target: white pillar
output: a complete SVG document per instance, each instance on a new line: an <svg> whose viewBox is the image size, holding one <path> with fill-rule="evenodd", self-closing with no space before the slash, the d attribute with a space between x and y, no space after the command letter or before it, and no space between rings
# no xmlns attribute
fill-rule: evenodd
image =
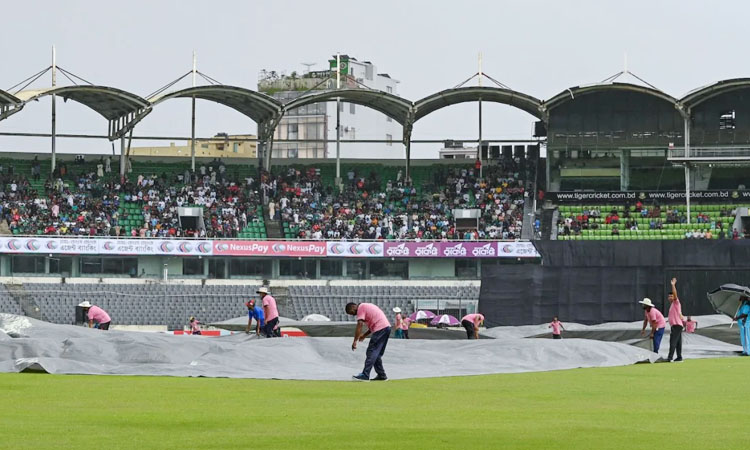
<svg viewBox="0 0 750 450"><path fill-rule="evenodd" d="M336 170L336 185L340 188L341 184L340 161L340 112L341 106L339 96L336 99ZM340 77L341 73L340 68L340 55L341 54L337 53L336 58L336 89L339 90L340 88Z"/></svg>
<svg viewBox="0 0 750 450"><path fill-rule="evenodd" d="M54 173L56 166L56 97L53 93L52 97L51 112L51 173ZM52 64L51 68L52 76L52 88L56 88L56 51L54 45L52 48Z"/></svg>
<svg viewBox="0 0 750 450"><path fill-rule="evenodd" d="M691 220L690 194L690 168L689 163L686 162L684 168L685 166L685 180L686 200L687 220L688 225Z"/></svg>
<svg viewBox="0 0 750 450"><path fill-rule="evenodd" d="M192 98L192 108L191 131L191 169L194 173L195 169L195 133L196 111L196 101L194 95ZM196 83L197 60L195 50L193 53L192 80L192 86L195 87Z"/></svg>
<svg viewBox="0 0 750 450"><path fill-rule="evenodd" d="M120 140L120 149L121 153L120 158L120 175L121 177L125 176L126 172L127 163L126 156L126 140L124 134Z"/></svg>

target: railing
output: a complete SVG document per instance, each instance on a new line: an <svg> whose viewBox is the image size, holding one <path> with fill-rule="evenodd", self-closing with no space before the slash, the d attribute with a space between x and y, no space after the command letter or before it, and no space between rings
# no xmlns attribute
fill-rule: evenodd
<svg viewBox="0 0 750 450"><path fill-rule="evenodd" d="M684 148L678 148L668 149L668 160L715 160L719 161L732 160L750 160L750 144L744 146L702 147L690 147L686 157Z"/></svg>

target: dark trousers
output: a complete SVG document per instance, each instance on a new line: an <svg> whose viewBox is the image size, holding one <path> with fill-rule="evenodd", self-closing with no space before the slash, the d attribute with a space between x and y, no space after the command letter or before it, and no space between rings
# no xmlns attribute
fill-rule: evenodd
<svg viewBox="0 0 750 450"><path fill-rule="evenodd" d="M108 322L104 323L100 323L98 328L101 330L108 330L111 322Z"/></svg>
<svg viewBox="0 0 750 450"><path fill-rule="evenodd" d="M385 351L390 334L391 328L387 327L371 334L370 339L366 353L366 358L364 368L362 373L369 378L370 372L374 368L377 374L382 377L386 376L382 361L382 357Z"/></svg>
<svg viewBox="0 0 750 450"><path fill-rule="evenodd" d="M474 328L475 326L473 322L466 320L465 320L461 322L462 325L465 329L467 333L467 339L474 339Z"/></svg>
<svg viewBox="0 0 750 450"><path fill-rule="evenodd" d="M671 326L670 339L670 344L668 358L671 361L676 349L677 358L682 360L682 335L683 327L678 325Z"/></svg>
<svg viewBox="0 0 750 450"><path fill-rule="evenodd" d="M281 337L281 332L280 328L275 330L274 329L277 325L279 321L278 317L266 322L264 328L264 333L267 338L276 337Z"/></svg>
<svg viewBox="0 0 750 450"><path fill-rule="evenodd" d="M553 339L562 339L561 335L559 334L553 334Z"/></svg>

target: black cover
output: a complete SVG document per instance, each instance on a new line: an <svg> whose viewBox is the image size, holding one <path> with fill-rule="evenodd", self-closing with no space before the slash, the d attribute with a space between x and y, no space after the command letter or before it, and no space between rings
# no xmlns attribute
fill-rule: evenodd
<svg viewBox="0 0 750 450"><path fill-rule="evenodd" d="M564 321L591 324L612 321L634 321L642 318L642 311L637 302L648 296L665 315L669 307L666 298L671 277L678 277L678 291L682 304L684 315L713 314L713 310L706 297L706 293L727 282L750 286L750 271L741 268L750 267L750 242L742 241L536 241L535 245L542 256L542 265L483 265L479 310L486 316L487 326L536 324L550 321L554 315Z"/></svg>

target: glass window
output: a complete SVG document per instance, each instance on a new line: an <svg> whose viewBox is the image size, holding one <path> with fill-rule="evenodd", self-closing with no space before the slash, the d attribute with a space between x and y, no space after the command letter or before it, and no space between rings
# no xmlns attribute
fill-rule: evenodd
<svg viewBox="0 0 750 450"><path fill-rule="evenodd" d="M221 258L209 258L209 278L218 279L226 279L225 264L225 260Z"/></svg>
<svg viewBox="0 0 750 450"><path fill-rule="evenodd" d="M49 274L64 274L64 276L70 276L72 268L72 257L49 257Z"/></svg>
<svg viewBox="0 0 750 450"><path fill-rule="evenodd" d="M230 273L232 277L239 276L265 278L270 278L272 274L272 261L269 259L231 258L230 260Z"/></svg>
<svg viewBox="0 0 750 450"><path fill-rule="evenodd" d="M354 103L350 103L350 114L355 114L355 113L356 108L355 110L356 105Z"/></svg>
<svg viewBox="0 0 750 450"><path fill-rule="evenodd" d="M472 259L455 259L455 277L463 279L476 279L477 277L478 260Z"/></svg>
<svg viewBox="0 0 750 450"><path fill-rule="evenodd" d="M291 123L287 125L287 139L298 139L298 124L296 123Z"/></svg>
<svg viewBox="0 0 750 450"><path fill-rule="evenodd" d="M338 260L324 259L320 261L320 273L321 277L342 277L343 273L343 260Z"/></svg>
<svg viewBox="0 0 750 450"><path fill-rule="evenodd" d="M236 142L234 142L233 145L233 151L234 153L238 153L238 145L240 145Z"/></svg>
<svg viewBox="0 0 750 450"><path fill-rule="evenodd" d="M316 265L317 261L315 259L306 258L302 259L281 259L279 262L279 272L281 277L291 277L301 279L314 279L316 276Z"/></svg>
<svg viewBox="0 0 750 450"><path fill-rule="evenodd" d="M11 268L13 273L45 273L44 257L40 256L30 256L12 255Z"/></svg>
<svg viewBox="0 0 750 450"><path fill-rule="evenodd" d="M305 138L308 139L318 139L318 124L316 123L307 123L305 126Z"/></svg>
<svg viewBox="0 0 750 450"><path fill-rule="evenodd" d="M137 270L137 258L112 258L90 257L82 257L80 264L81 273L88 274L114 274L118 275L127 274L134 274Z"/></svg>
<svg viewBox="0 0 750 450"><path fill-rule="evenodd" d="M388 146L392 146L392 144L393 136L390 134L386 134L386 141L387 139L386 145Z"/></svg>
<svg viewBox="0 0 750 450"><path fill-rule="evenodd" d="M347 278L352 279L356 279L361 280L366 278L366 261L362 260L346 260Z"/></svg>
<svg viewBox="0 0 750 450"><path fill-rule="evenodd" d="M391 94L393 93L393 89L392 86L387 86L386 88L386 92Z"/></svg>
<svg viewBox="0 0 750 450"><path fill-rule="evenodd" d="M408 279L408 261L375 260L370 261L370 274L371 278L403 279Z"/></svg>
<svg viewBox="0 0 750 450"><path fill-rule="evenodd" d="M80 272L85 274L94 273L102 273L102 262L101 258L97 257L81 257L80 262Z"/></svg>
<svg viewBox="0 0 750 450"><path fill-rule="evenodd" d="M339 102L338 106L339 112L343 112L344 111L343 107L344 108L343 102Z"/></svg>
<svg viewBox="0 0 750 450"><path fill-rule="evenodd" d="M203 259L195 258L183 258L183 266L182 275L203 275L204 272L203 267Z"/></svg>

